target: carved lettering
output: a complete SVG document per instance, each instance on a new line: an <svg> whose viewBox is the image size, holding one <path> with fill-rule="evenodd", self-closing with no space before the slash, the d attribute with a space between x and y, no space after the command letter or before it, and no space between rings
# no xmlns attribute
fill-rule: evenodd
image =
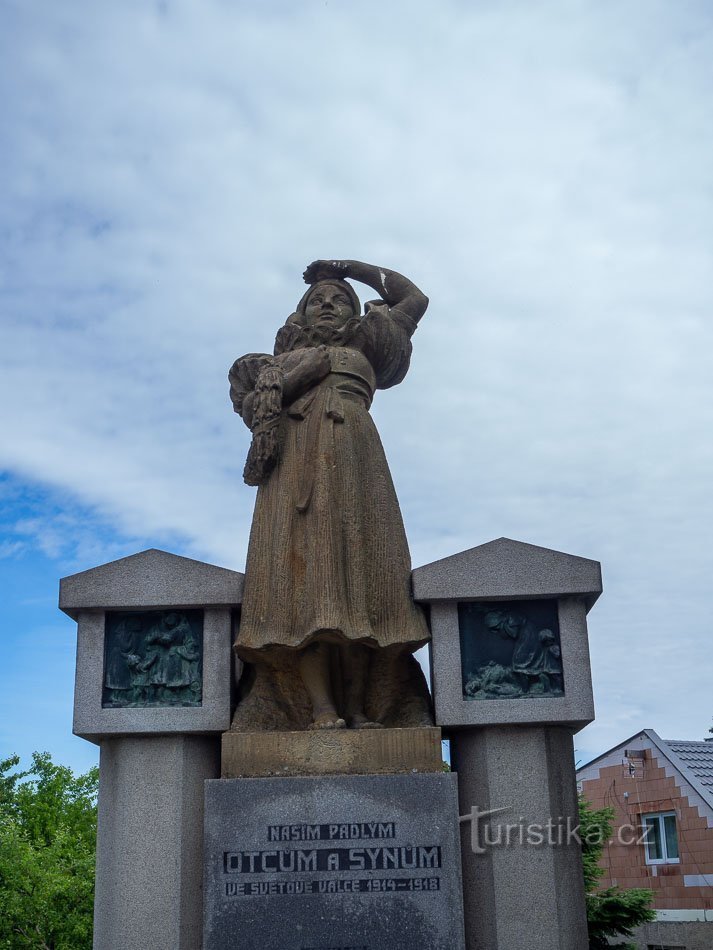
<svg viewBox="0 0 713 950"><path fill-rule="evenodd" d="M268 842L287 842L329 840L394 839L396 835L396 826L394 822L353 822L349 823L272 825L267 828Z"/></svg>
<svg viewBox="0 0 713 950"><path fill-rule="evenodd" d="M312 872L316 871L401 870L411 870L441 867L441 848L437 846L385 846L362 848L324 848L308 850L301 849L277 851L273 850L225 853L224 866L227 873L239 874Z"/></svg>

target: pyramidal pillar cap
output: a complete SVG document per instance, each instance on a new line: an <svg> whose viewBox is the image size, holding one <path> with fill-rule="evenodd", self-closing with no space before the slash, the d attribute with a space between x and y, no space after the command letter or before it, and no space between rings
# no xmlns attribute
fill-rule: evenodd
<svg viewBox="0 0 713 950"><path fill-rule="evenodd" d="M602 591L601 564L597 561L502 537L415 569L412 574L414 600L422 602L459 601L485 599L498 600L557 598L564 596L580 595L589 611Z"/></svg>
<svg viewBox="0 0 713 950"><path fill-rule="evenodd" d="M242 602L244 575L239 572L156 549L149 549L63 578L60 582L59 608L77 621L80 610L102 610L140 608L146 609L168 607L232 607Z"/></svg>

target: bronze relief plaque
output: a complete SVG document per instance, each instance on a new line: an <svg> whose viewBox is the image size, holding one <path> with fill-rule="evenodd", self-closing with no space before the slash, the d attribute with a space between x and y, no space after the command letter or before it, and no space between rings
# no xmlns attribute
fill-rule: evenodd
<svg viewBox="0 0 713 950"><path fill-rule="evenodd" d="M137 612L107 612L105 622L105 646L102 706L106 708L136 707L200 706L202 701L203 631L203 611L169 609Z"/></svg>
<svg viewBox="0 0 713 950"><path fill-rule="evenodd" d="M459 603L458 608L463 698L469 700L532 698L550 698L564 695L564 688L557 605L557 600L522 600L502 602Z"/></svg>

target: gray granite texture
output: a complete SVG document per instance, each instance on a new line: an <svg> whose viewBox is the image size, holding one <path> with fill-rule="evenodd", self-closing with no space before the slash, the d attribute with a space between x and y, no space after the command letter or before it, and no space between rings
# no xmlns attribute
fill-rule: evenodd
<svg viewBox="0 0 713 950"><path fill-rule="evenodd" d="M243 574L209 564L152 549L64 578L60 583L60 608L78 622L77 654L73 732L96 743L106 736L178 732L183 733L221 732L229 728L233 687L232 614L242 600ZM110 611L158 610L168 608L204 608L202 701L200 706L135 708L106 708L102 706L105 654L105 612Z"/></svg>
<svg viewBox="0 0 713 950"><path fill-rule="evenodd" d="M564 695L553 697L522 697L482 700L466 699L463 693L461 662L461 649L457 602L436 602L431 605L430 618L432 637L431 653L432 683L436 723L444 729L459 727L513 723L543 723L566 724L578 731L594 719L594 711L585 606L579 597L563 597L558 600L558 613L561 656L565 687Z"/></svg>
<svg viewBox="0 0 713 950"><path fill-rule="evenodd" d="M230 727L232 682L231 672L232 654L232 624L231 611L225 608L204 610L202 702L200 706L176 706L133 708L108 708L102 706L102 690L104 674L104 658L105 616L103 611L83 610L79 612L73 730L75 734L98 743L106 736L161 733L221 733Z"/></svg>
<svg viewBox="0 0 713 950"><path fill-rule="evenodd" d="M672 950L710 950L713 946L713 920L652 921L634 930L631 940L632 944L639 950L646 950L650 947L663 948L672 948ZM707 910L709 917L711 912Z"/></svg>
<svg viewBox="0 0 713 950"><path fill-rule="evenodd" d="M425 602L444 600L501 600L556 597L562 594L582 595L588 611L602 591L601 570L599 562L507 538L500 538L418 568L412 572L414 600Z"/></svg>
<svg viewBox="0 0 713 950"><path fill-rule="evenodd" d="M586 614L601 592L601 571L599 562L503 538L419 568L413 572L414 599L430 606L432 684L436 724L448 729L462 727L511 723L543 723L566 724L576 731L594 719ZM565 695L476 700L464 697L458 603L533 600L556 600Z"/></svg>
<svg viewBox="0 0 713 950"><path fill-rule="evenodd" d="M206 782L205 841L205 917L204 950L418 950L464 950L455 774L434 774L228 779Z"/></svg>
<svg viewBox="0 0 713 950"><path fill-rule="evenodd" d="M567 840L567 831L577 827L578 817L572 736L568 728L514 726L461 730L451 738L452 763L458 774L466 941L468 950L587 950L588 944L580 843L573 839ZM484 811L503 808L502 812L477 820L477 846L483 853L475 853L472 846L472 808Z"/></svg>
<svg viewBox="0 0 713 950"><path fill-rule="evenodd" d="M219 775L219 738L213 737L154 736L104 739L101 746L94 935L94 950L198 950L201 945L202 923L202 868L204 781Z"/></svg>
<svg viewBox="0 0 713 950"><path fill-rule="evenodd" d="M80 610L174 607L229 607L241 603L244 577L241 573L155 549L151 549L63 578L60 583L59 607L76 621Z"/></svg>

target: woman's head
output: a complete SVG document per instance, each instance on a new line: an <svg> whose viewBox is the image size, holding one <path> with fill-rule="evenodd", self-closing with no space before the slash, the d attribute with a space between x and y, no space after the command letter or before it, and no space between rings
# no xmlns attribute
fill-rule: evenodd
<svg viewBox="0 0 713 950"><path fill-rule="evenodd" d="M359 316L361 307L359 300L353 288L345 280L329 279L316 282L308 289L298 305L296 312L302 316L301 322L303 326L312 327L323 326L338 330L345 326L349 320Z"/></svg>
<svg viewBox="0 0 713 950"><path fill-rule="evenodd" d="M316 282L309 287L301 299L294 313L289 316L285 324L277 333L274 351L275 355L300 348L320 345L347 346L360 326L361 305L354 289L346 281L330 278Z"/></svg>

